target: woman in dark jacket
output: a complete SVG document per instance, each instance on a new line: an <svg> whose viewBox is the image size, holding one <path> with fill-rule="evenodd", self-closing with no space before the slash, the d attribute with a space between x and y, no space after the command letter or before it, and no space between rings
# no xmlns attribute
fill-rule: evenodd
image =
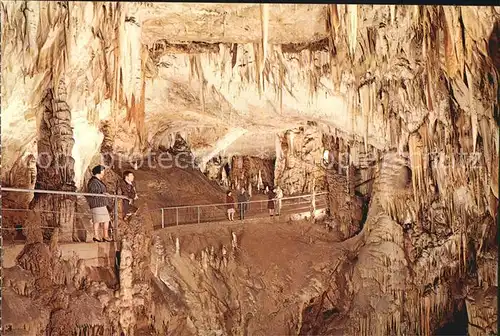
<svg viewBox="0 0 500 336"><path fill-rule="evenodd" d="M107 207L109 203L108 197L90 196L87 199L89 206L91 210L93 226L94 226L94 236L93 241L98 242L102 241L99 237L99 228L102 223L104 227L103 241L112 241L109 235L109 228L110 216ZM103 195L107 193L106 185L102 182L102 178L104 177L105 167L100 165L92 169L93 177L89 180L87 189L88 193L95 194L99 194Z"/></svg>

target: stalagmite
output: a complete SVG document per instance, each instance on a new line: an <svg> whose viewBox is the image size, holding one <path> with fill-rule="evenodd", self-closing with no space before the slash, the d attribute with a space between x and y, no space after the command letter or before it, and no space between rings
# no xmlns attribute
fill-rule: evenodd
<svg viewBox="0 0 500 336"><path fill-rule="evenodd" d="M238 247L237 237L235 233L233 231L232 233L232 246L233 250L236 250Z"/></svg>
<svg viewBox="0 0 500 336"><path fill-rule="evenodd" d="M257 187L260 192L261 188L263 188L263 183L261 174L261 170L259 170L258 177Z"/></svg>
<svg viewBox="0 0 500 336"><path fill-rule="evenodd" d="M208 254L205 249L201 251L201 263L202 267L205 271L208 270L209 262L209 258Z"/></svg>
<svg viewBox="0 0 500 336"><path fill-rule="evenodd" d="M178 257L180 254L180 244L179 237L176 237L175 244L175 253Z"/></svg>
<svg viewBox="0 0 500 336"><path fill-rule="evenodd" d="M227 267L228 265L227 251L224 245L223 245L221 249L222 259L222 263L224 267Z"/></svg>
<svg viewBox="0 0 500 336"><path fill-rule="evenodd" d="M293 155L295 153L294 142L294 134L293 132L289 132L287 133L288 147L288 151Z"/></svg>

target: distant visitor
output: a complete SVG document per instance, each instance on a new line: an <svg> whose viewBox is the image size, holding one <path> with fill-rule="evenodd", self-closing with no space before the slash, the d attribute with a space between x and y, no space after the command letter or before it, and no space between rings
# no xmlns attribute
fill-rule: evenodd
<svg viewBox="0 0 500 336"><path fill-rule="evenodd" d="M227 212L228 220L230 221L234 221L235 205L235 200L233 196L231 191L228 191L227 193L226 200L227 208Z"/></svg>
<svg viewBox="0 0 500 336"><path fill-rule="evenodd" d="M248 209L248 203L250 198L248 194L244 188L241 188L240 194L238 196L238 202L239 208L240 220L242 220L245 218L245 214Z"/></svg>
<svg viewBox="0 0 500 336"><path fill-rule="evenodd" d="M109 202L108 198L96 196L88 196L87 199L91 211L94 230L94 235L93 242L100 242L105 241L109 242L112 241L109 235L109 229L110 215L107 207ZM106 168L101 165L93 167L92 172L93 176L88 183L87 189L88 193L96 194L107 195L106 185L102 181ZM103 238L98 238L101 236L99 232L101 225L103 228Z"/></svg>
<svg viewBox="0 0 500 336"><path fill-rule="evenodd" d="M269 215L272 216L274 216L275 208L275 193L272 191L268 191L268 205L267 207L269 211Z"/></svg>
<svg viewBox="0 0 500 336"><path fill-rule="evenodd" d="M282 189L278 186L272 191L275 193L275 199L276 197L275 204L275 213L278 217L280 215L281 211L282 203L283 193Z"/></svg>

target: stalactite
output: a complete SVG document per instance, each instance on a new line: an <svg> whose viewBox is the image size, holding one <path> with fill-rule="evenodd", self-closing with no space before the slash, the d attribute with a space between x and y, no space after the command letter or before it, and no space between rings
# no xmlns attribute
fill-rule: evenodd
<svg viewBox="0 0 500 336"><path fill-rule="evenodd" d="M415 201L419 206L421 192L425 184L424 180L423 163L423 144L418 134L411 134L409 138L409 150L412 178L413 190Z"/></svg>
<svg viewBox="0 0 500 336"><path fill-rule="evenodd" d="M471 117L472 134L473 142L473 152L476 152L476 147L478 131L478 120L477 113L474 96L474 84L473 80L472 75L468 66L466 66L466 75L469 92L469 109Z"/></svg>
<svg viewBox="0 0 500 336"><path fill-rule="evenodd" d="M279 87L278 91L279 99L280 110L280 114L283 115L283 94L285 83L285 66L283 62L283 59L281 50L281 46L279 46L278 54L281 55L279 63Z"/></svg>
<svg viewBox="0 0 500 336"><path fill-rule="evenodd" d="M453 40L451 23L451 17L446 15L447 11L441 6L443 13L443 28L444 34L443 38L444 46L444 54L445 54L444 58L447 71L450 78L453 78L455 73L456 67L457 67L454 50L454 46L455 42Z"/></svg>
<svg viewBox="0 0 500 336"><path fill-rule="evenodd" d="M455 30L456 35L458 35L457 40L454 46L458 64L458 68L457 70L460 78L463 78L465 66L465 52L464 48L465 44L465 40L463 38L464 34L463 30L463 26L461 24L462 20L461 7L456 11L458 11Z"/></svg>
<svg viewBox="0 0 500 336"><path fill-rule="evenodd" d="M361 87L358 92L360 101L361 101L361 105L363 120L363 131L364 129L363 137L365 145L365 151L368 151L368 136L369 124L370 102L370 96L371 94L369 85L368 84Z"/></svg>
<svg viewBox="0 0 500 336"><path fill-rule="evenodd" d="M262 97L263 89L263 75L264 63L262 49L262 45L259 43L254 43L253 46L254 57L254 61L255 67L254 66L255 78L255 82L257 86L260 99Z"/></svg>
<svg viewBox="0 0 500 336"><path fill-rule="evenodd" d="M205 113L205 80L201 63L201 56L196 54L195 58L197 73L199 74L200 90L200 98L202 110L202 113Z"/></svg>
<svg viewBox="0 0 500 336"><path fill-rule="evenodd" d="M487 173L491 172L491 168L492 156L490 144L491 144L491 137L489 123L488 119L484 117L483 116L480 120L479 125L480 134L483 140L484 161L487 167Z"/></svg>
<svg viewBox="0 0 500 336"><path fill-rule="evenodd" d="M262 43L261 41L263 48L263 62L264 64L266 60L268 55L268 40L269 18L269 4L263 3L265 4L260 4L261 23Z"/></svg>
<svg viewBox="0 0 500 336"><path fill-rule="evenodd" d="M354 57L357 41L357 34L358 16L357 9L358 11L357 5L347 5L347 9L349 16L349 48L351 56Z"/></svg>

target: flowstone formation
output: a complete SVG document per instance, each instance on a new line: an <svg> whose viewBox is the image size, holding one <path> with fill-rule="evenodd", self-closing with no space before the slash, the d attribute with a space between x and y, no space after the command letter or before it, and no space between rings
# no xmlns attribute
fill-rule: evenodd
<svg viewBox="0 0 500 336"><path fill-rule="evenodd" d="M466 308L470 335L496 333L496 285L498 195L500 54L498 44L500 12L499 7L360 5L185 4L90 2L48 2L2 1L2 186L37 187L60 190L84 190L89 169L100 162L100 154L111 154L132 163L150 153L167 152L194 163L205 173L214 157L243 158L265 157L238 184L252 184L257 173L281 186L287 195L327 189L330 215L327 223L346 240L337 246L343 253L315 255L316 244L299 249L305 266L321 261L314 276L288 289L287 272L274 274L278 280L267 279L264 287L253 274L270 272L298 258L294 250L265 270L252 265L245 276L233 270L250 260L227 257L229 271L220 271L224 252L220 245L202 253L193 247L194 258L181 256L163 257L159 245L167 245L164 231L155 242L155 260L143 259L139 266L133 254L148 255L149 250L135 240L148 241L149 233L129 235L123 245L125 275L133 267L118 295L125 304L119 309L110 291L95 284L85 295L64 296L51 307L41 307L42 298L21 288L7 288L5 301L16 300L12 292L18 289L20 310L35 323L17 328L45 334L50 319L52 333L80 332L95 317L95 333L132 332L132 325L180 334L206 332L212 326L222 334L263 333L278 329L282 334L406 334L431 335ZM56 237L45 231L45 238L64 240L84 239L72 231L89 224L75 224L75 200L68 197L33 195L20 196L10 193L6 204L12 208L59 211L57 215L16 216L14 223L25 226L28 243L24 258L18 276L46 289L64 285L55 261L47 261L57 273L45 274L29 265L50 260L39 225L61 228ZM124 317L102 321L88 311L118 312L123 308ZM275 302L283 310L266 309L267 316L255 313L256 302ZM176 299L172 302L149 303L152 287L158 295ZM173 202L188 202L188 195L174 195L172 189L165 191ZM368 207L366 218L360 218L360 196ZM241 174L231 161L229 177L240 178ZM57 160L47 164L40 156L49 151ZM227 282L241 287L237 294L228 289ZM155 268L174 268L173 276ZM274 161L275 166L264 175L265 166ZM79 324L64 324L66 319L83 321ZM79 311L73 303L93 308ZM261 258L279 255L272 250ZM190 292L194 287L206 293Z"/></svg>
<svg viewBox="0 0 500 336"><path fill-rule="evenodd" d="M325 168L323 165L323 152L322 133L314 127L310 125L287 131L283 136L279 136L277 140L275 178L275 184L280 186L287 195L311 193L323 189L325 184Z"/></svg>

